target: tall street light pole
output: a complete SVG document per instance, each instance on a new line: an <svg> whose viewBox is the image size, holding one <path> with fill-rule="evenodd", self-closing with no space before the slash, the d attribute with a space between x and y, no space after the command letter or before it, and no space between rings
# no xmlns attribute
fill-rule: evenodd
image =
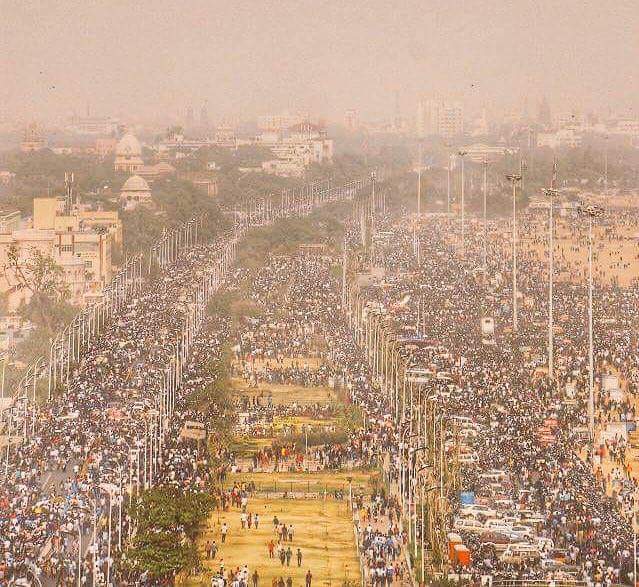
<svg viewBox="0 0 639 587"><path fill-rule="evenodd" d="M579 213L588 217L588 324L589 358L589 386L588 409L589 431L592 455L594 458L595 430L594 382L594 361L593 328L593 276L592 267L593 245L593 234L592 232L594 219L601 217L604 213L604 209L598 206L592 205L586 205L579 208Z"/></svg>
<svg viewBox="0 0 639 587"><path fill-rule="evenodd" d="M549 306L548 319L548 376L551 381L554 377L554 333L553 296L554 274L554 196L557 195L557 191L551 187L550 189L544 189L544 194L548 197L549 203L549 288L548 293L549 297L548 302Z"/></svg>
<svg viewBox="0 0 639 587"><path fill-rule="evenodd" d="M604 144L604 189L607 194L608 188L608 138L607 134L604 138L605 143Z"/></svg>
<svg viewBox="0 0 639 587"><path fill-rule="evenodd" d="M483 164L483 266L485 275L487 271L487 173L488 163L487 159L484 159Z"/></svg>
<svg viewBox="0 0 639 587"><path fill-rule="evenodd" d="M447 175L447 213L450 214L451 190L451 161L452 155L448 154Z"/></svg>
<svg viewBox="0 0 639 587"><path fill-rule="evenodd" d="M468 151L463 150L459 150L458 154L461 159L461 253L463 258L465 255L465 173L464 158Z"/></svg>
<svg viewBox="0 0 639 587"><path fill-rule="evenodd" d="M418 180L417 191L417 217L420 218L421 216L421 183L422 161L422 143L419 139L418 148L418 171L417 176Z"/></svg>
<svg viewBox="0 0 639 587"><path fill-rule="evenodd" d="M518 316L517 293L517 237L516 214L516 189L517 183L521 181L522 177L520 174L509 174L505 177L512 183L512 208L513 212L512 225L512 279L513 311L512 325L513 333L517 333L518 329Z"/></svg>

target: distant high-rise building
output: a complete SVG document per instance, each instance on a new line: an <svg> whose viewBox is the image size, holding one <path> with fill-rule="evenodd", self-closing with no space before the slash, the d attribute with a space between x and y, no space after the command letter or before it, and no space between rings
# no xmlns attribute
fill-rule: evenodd
<svg viewBox="0 0 639 587"><path fill-rule="evenodd" d="M27 126L25 130L24 129L23 139L20 146L22 152L31 152L38 151L45 148L46 145L39 126L34 122Z"/></svg>
<svg viewBox="0 0 639 587"><path fill-rule="evenodd" d="M462 135L464 131L464 125L463 108L460 102L448 102L441 100L426 99L428 100L420 100L418 104L416 129L418 136L439 136L445 138L451 138L457 136Z"/></svg>
<svg viewBox="0 0 639 587"><path fill-rule="evenodd" d="M357 130L359 127L359 112L355 109L350 109L345 111L344 123L345 127L349 130Z"/></svg>

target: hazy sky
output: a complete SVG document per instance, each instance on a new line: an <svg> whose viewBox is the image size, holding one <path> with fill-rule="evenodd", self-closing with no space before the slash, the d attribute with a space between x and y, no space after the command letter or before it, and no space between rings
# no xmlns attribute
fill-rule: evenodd
<svg viewBox="0 0 639 587"><path fill-rule="evenodd" d="M44 118L84 112L90 103L92 113L132 117L174 115L191 104L197 112L206 98L211 120L227 115L246 117L271 111L300 110L341 120L345 109L358 108L364 117L386 117L393 113L396 90L403 114L413 116L418 95L462 98L468 109L511 107L520 109L526 97L531 112L542 95L547 95L553 109L636 108L639 85L639 0L394 0L166 0L0 0L0 116Z"/></svg>

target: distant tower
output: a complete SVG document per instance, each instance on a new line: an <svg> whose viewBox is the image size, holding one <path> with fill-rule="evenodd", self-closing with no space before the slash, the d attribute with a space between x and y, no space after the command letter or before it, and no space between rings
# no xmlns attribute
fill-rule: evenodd
<svg viewBox="0 0 639 587"><path fill-rule="evenodd" d="M200 126L206 130L209 126L209 121L208 116L207 101L205 101L201 108L200 113Z"/></svg>

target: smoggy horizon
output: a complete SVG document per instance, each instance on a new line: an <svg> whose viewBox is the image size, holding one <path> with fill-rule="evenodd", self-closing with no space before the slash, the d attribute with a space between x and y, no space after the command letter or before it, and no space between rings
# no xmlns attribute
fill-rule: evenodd
<svg viewBox="0 0 639 587"><path fill-rule="evenodd" d="M615 2L608 11L601 3L567 0L563 2L520 0L514 5L497 0L476 0L459 3L404 1L397 5L378 0L342 2L334 0L244 2L193 1L183 5L163 0L119 3L58 1L54 3L0 0L4 19L0 27L0 118L54 120L85 113L147 120L180 117L190 105L197 115L205 101L212 122L228 117L246 119L271 112L296 111L339 122L347 109L356 108L363 118L390 118L398 106L402 116L413 118L419 97L436 97L462 101L467 111L497 113L527 110L532 116L545 95L553 110L636 112L639 83L634 75L639 48L639 12L631 2Z"/></svg>

